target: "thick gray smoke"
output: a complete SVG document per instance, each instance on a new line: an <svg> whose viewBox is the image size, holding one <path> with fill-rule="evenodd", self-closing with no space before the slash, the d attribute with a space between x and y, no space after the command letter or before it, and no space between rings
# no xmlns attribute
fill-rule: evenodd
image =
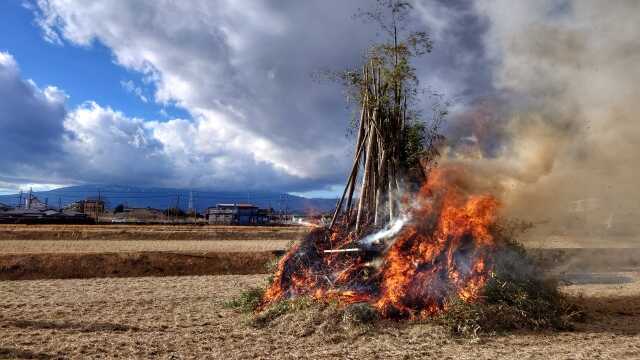
<svg viewBox="0 0 640 360"><path fill-rule="evenodd" d="M445 153L445 161L463 163L474 169L479 186L501 194L506 215L535 222L537 234L574 236L584 242L590 239L633 238L640 233L640 190L638 183L640 172L640 39L640 1L581 1L489 1L478 4L478 10L492 20L485 42L496 63L494 85L499 95L477 101L465 113L452 116L448 136L450 141Z"/></svg>

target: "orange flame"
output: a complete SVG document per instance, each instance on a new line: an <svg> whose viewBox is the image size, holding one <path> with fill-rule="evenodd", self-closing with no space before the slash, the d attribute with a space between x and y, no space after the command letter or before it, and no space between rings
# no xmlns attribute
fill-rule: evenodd
<svg viewBox="0 0 640 360"><path fill-rule="evenodd" d="M494 247L494 240L489 229L495 220L498 203L491 195L468 195L463 183L464 175L460 169L447 167L433 170L417 195L415 204L411 204L410 221L395 238L393 243L382 257L382 266L377 269L370 266L365 251L350 255L335 253L326 254L324 250L346 247L355 242L354 235L341 228L327 235L325 230L317 229L303 242L293 247L279 262L274 281L267 290L263 299L263 306L283 299L306 295L321 300L336 300L342 304L369 302L385 317L423 318L443 310L447 299L453 295L470 302L478 300L492 268L491 253Z"/></svg>

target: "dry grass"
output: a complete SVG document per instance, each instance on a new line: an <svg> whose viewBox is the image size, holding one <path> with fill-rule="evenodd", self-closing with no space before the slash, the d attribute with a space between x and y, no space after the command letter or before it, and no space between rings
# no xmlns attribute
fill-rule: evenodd
<svg viewBox="0 0 640 360"><path fill-rule="evenodd" d="M386 324L366 332L330 334L300 331L284 324L256 328L243 319L243 315L224 306L225 301L238 295L242 289L260 285L266 277L257 275L71 280L49 280L0 282L0 357L11 357L132 358L223 358L228 359L265 358L375 358L536 359L540 358L561 359L573 358L631 359L640 357L640 275L636 272L617 274L633 281L629 283L572 285L562 289L571 295L583 293L582 305L588 310L589 320L572 332L518 332L505 336L483 338L481 344L465 339L452 338L443 330L433 325L420 323Z"/></svg>

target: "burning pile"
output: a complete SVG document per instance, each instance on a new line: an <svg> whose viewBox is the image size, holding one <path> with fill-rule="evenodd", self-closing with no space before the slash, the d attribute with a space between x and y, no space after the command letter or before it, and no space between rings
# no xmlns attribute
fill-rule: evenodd
<svg viewBox="0 0 640 360"><path fill-rule="evenodd" d="M336 227L332 230L317 228L303 241L292 248L280 261L273 281L263 296L261 307L283 300L306 296L319 300L334 301L344 305L360 302L370 303L384 318L424 318L444 310L448 299L455 297L467 302L477 301L492 269L495 243L490 230L495 221L498 202L490 195L468 195L456 181L459 169L441 168L432 172L415 199L405 199L406 218L391 224L387 229L359 240L355 238L355 233L346 231L347 225Z"/></svg>
<svg viewBox="0 0 640 360"><path fill-rule="evenodd" d="M353 123L357 128L353 164L329 227L315 229L279 261L273 280L265 291L259 290L238 301L258 311L257 316L261 323L278 317L289 309L298 309L295 299L305 304L310 297L318 301L313 304L339 304L343 320L350 317L351 310L360 309L363 318L379 317L401 319L424 319L437 314L443 323L456 333L475 333L479 330L526 328L564 328L576 313L557 290L556 284L550 283L505 227L495 222L499 202L493 196L472 194L463 169L452 166L438 166L436 161L443 138L438 132L446 112L435 103L432 122L424 123L415 107L419 100L418 78L411 62L413 58L429 52L432 44L426 33L404 25L413 7L407 2L389 1L374 11L363 14L381 25L389 40L369 49L362 70L347 70L338 76L344 83L350 98L357 99L361 116Z"/></svg>

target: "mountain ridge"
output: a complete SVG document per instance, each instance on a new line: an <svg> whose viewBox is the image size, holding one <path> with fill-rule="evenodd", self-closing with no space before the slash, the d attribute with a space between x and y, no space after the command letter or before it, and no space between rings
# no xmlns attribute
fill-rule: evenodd
<svg viewBox="0 0 640 360"><path fill-rule="evenodd" d="M219 203L250 203L265 208L272 208L277 211L285 211L292 213L326 212L332 210L336 203L336 199L310 198L285 193L265 191L217 191L198 189L166 188L120 185L87 184L60 188L47 191L34 191L33 195L42 201L47 201L52 208L57 208L79 200L101 198L107 202L107 207L112 208L120 204L138 208L153 208L164 209L177 206L182 209L188 209L191 200L193 208L200 212ZM20 194L11 194L9 195L0 195L0 202L12 206L16 206L20 200ZM28 193L23 192L22 199L26 197Z"/></svg>

